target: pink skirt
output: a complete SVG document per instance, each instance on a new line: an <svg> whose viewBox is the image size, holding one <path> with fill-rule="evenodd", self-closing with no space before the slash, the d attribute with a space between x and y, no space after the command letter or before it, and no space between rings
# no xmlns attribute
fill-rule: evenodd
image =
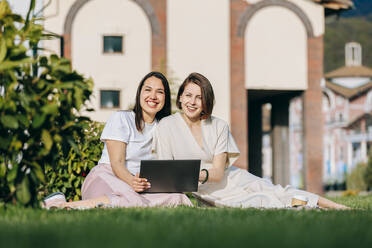
<svg viewBox="0 0 372 248"><path fill-rule="evenodd" d="M84 200L106 196L110 199L110 205L114 207L151 207L160 206L173 207L181 205L192 206L191 202L186 195L179 193L164 193L140 194L136 192L126 183L114 175L110 164L99 164L93 168L87 176L82 187L82 198Z"/></svg>

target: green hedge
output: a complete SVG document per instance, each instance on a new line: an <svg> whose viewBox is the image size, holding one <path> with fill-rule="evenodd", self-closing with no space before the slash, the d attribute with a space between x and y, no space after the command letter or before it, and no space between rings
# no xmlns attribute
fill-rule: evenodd
<svg viewBox="0 0 372 248"><path fill-rule="evenodd" d="M347 189L349 190L353 190L364 191L367 189L367 185L364 179L365 174L366 170L366 164L364 163L358 163L353 169L350 174L347 175L347 181L346 179Z"/></svg>
<svg viewBox="0 0 372 248"><path fill-rule="evenodd" d="M81 186L86 176L89 172L97 163L100 158L103 147L103 143L99 139L104 126L104 124L97 122L85 122L84 137L76 137L76 142L78 147L78 151L74 149L70 149L67 158L63 159L62 153L57 166L53 167L49 165L46 170L47 183L40 188L39 199L53 192L63 192L68 200L81 200Z"/></svg>
<svg viewBox="0 0 372 248"><path fill-rule="evenodd" d="M364 178L365 182L369 188L370 189L372 189L372 149L371 147L369 154L369 158L367 166L365 172Z"/></svg>

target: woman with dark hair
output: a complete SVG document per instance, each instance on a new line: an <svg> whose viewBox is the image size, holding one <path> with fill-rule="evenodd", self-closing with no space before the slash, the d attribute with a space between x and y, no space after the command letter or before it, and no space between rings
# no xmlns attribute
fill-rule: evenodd
<svg viewBox="0 0 372 248"><path fill-rule="evenodd" d="M183 194L138 194L151 187L150 183L144 178L139 178L140 162L142 160L152 159L151 148L153 133L158 122L164 117L170 115L171 111L171 99L169 85L165 76L159 72L151 72L142 79L137 90L135 106L133 111L119 111L113 114L107 122L101 135L101 139L104 143L104 148L100 159L97 166L94 167L87 176L82 187L82 201L66 202L64 195L59 192L53 194L45 198L43 202L45 208L57 207L64 208L91 208L100 205L104 205L116 207L138 207L163 206L192 205L188 198Z"/></svg>
<svg viewBox="0 0 372 248"><path fill-rule="evenodd" d="M270 181L254 176L247 171L233 166L232 165L239 155L239 151L226 122L211 115L214 103L214 96L213 89L208 79L199 73L191 73L184 81L179 90L177 97L177 106L182 112L163 118L157 127L154 136L153 150L159 159L198 159L202 160L199 178L200 184L196 196L209 203L216 206L274 208L291 207L294 199L295 205L299 202L309 207L322 207L342 209L346 209L347 207L308 192L296 189L290 186L273 185Z"/></svg>

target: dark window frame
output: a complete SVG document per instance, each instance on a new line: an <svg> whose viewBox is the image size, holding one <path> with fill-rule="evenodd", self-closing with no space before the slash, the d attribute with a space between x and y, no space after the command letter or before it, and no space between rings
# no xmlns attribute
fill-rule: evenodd
<svg viewBox="0 0 372 248"><path fill-rule="evenodd" d="M122 105L121 98L121 89L113 88L105 88L103 89L99 89L99 105L100 109L106 109L110 110L115 109L121 109L121 103ZM103 106L102 105L102 91L115 91L119 92L118 101L119 102L118 106L109 107Z"/></svg>
<svg viewBox="0 0 372 248"><path fill-rule="evenodd" d="M102 35L102 53L105 55L114 55L116 54L121 55L125 53L124 45L124 41L125 37L123 34L106 34ZM120 52L109 52L105 51L105 37L121 37L122 41L121 44L121 48L122 48Z"/></svg>

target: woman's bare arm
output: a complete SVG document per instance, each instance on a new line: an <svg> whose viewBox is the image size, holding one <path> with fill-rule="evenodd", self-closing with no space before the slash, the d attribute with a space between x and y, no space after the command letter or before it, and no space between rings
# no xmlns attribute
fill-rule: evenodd
<svg viewBox="0 0 372 248"><path fill-rule="evenodd" d="M213 157L212 166L213 164L212 168L208 169L209 178L208 176L208 182L217 182L221 181L224 175L224 170L226 165L227 157L227 153L223 153L216 155ZM201 171L199 175L199 181L203 182L204 181L206 177L206 173L205 171Z"/></svg>
<svg viewBox="0 0 372 248"><path fill-rule="evenodd" d="M150 185L145 178L141 178L140 179L138 175L134 176L128 170L125 165L126 149L126 143L120 141L110 140L106 140L106 143L109 156L112 169L115 175L122 180L128 184L137 192L141 192L150 187Z"/></svg>

